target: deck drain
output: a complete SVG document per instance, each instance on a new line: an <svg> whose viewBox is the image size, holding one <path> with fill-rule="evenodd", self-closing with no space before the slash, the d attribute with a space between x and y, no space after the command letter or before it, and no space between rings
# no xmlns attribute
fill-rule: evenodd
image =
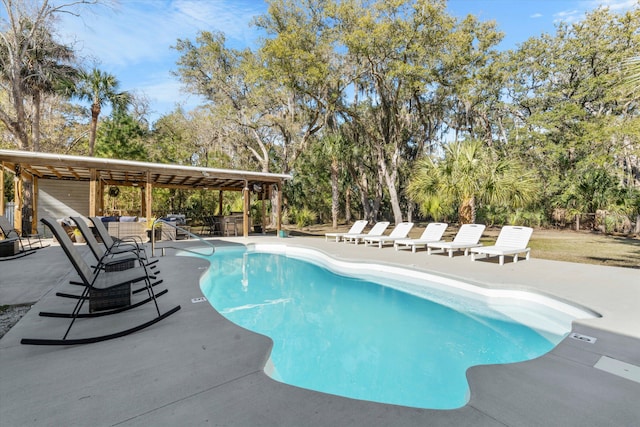
<svg viewBox="0 0 640 427"><path fill-rule="evenodd" d="M570 337L576 340L585 342L593 344L597 341L597 338L592 337L573 332L575 333L570 333Z"/></svg>
<svg viewBox="0 0 640 427"><path fill-rule="evenodd" d="M199 303L207 301L208 300L204 297L196 297L198 298L193 298L192 297L191 302L195 304L195 303Z"/></svg>

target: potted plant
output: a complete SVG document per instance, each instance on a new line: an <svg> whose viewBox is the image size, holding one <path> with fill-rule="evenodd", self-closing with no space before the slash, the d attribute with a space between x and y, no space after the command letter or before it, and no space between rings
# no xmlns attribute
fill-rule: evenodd
<svg viewBox="0 0 640 427"><path fill-rule="evenodd" d="M73 231L73 236L76 243L86 243L85 239L81 232L78 228L74 228Z"/></svg>
<svg viewBox="0 0 640 427"><path fill-rule="evenodd" d="M250 210L251 216L251 221L253 225L254 232L257 233L261 233L263 232L262 221L262 215L261 211L260 206L256 205L252 205Z"/></svg>
<svg viewBox="0 0 640 427"><path fill-rule="evenodd" d="M154 239L156 241L160 241L162 238L162 226L161 222L153 223L157 220L156 219L155 217L151 217L147 222L147 229L146 227L147 235L150 242L152 239L152 229L153 227Z"/></svg>

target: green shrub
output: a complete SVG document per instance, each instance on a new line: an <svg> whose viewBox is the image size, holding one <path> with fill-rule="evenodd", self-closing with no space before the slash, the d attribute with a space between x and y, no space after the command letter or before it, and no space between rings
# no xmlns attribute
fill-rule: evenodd
<svg viewBox="0 0 640 427"><path fill-rule="evenodd" d="M300 228L311 225L311 224L315 223L317 217L316 213L307 208L304 208L294 213L297 227Z"/></svg>
<svg viewBox="0 0 640 427"><path fill-rule="evenodd" d="M540 227L545 221L545 216L543 211L537 211L517 210L509 215L508 223L512 225L517 225L535 227Z"/></svg>
<svg viewBox="0 0 640 427"><path fill-rule="evenodd" d="M488 205L478 210L477 214L478 220L482 221L488 226L501 225L507 223L507 209L501 206Z"/></svg>

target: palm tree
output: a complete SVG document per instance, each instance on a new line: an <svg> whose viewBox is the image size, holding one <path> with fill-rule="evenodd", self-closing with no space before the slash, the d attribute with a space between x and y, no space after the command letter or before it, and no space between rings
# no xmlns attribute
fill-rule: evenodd
<svg viewBox="0 0 640 427"><path fill-rule="evenodd" d="M535 199L538 187L534 173L526 170L516 162L508 159L498 159L493 151L483 146L482 141L466 141L452 143L446 147L444 158L437 160L426 158L417 163L407 189L410 197L417 203L424 214L430 214L438 219L458 208L459 223L475 223L478 205L483 203L500 205L516 208L524 206Z"/></svg>
<svg viewBox="0 0 640 427"><path fill-rule="evenodd" d="M78 70L68 64L74 59L74 52L70 47L58 43L54 41L50 32L46 27L38 27L38 36L28 40L29 46L26 53L22 71L23 77L24 92L32 97L33 111L32 128L33 148L35 152L40 150L40 114L43 95L62 95L70 98L72 89L79 74Z"/></svg>
<svg viewBox="0 0 640 427"><path fill-rule="evenodd" d="M73 49L54 41L50 28L40 20L34 21L30 16L16 16L15 11L11 11L12 29L0 35L0 85L7 93L12 104L14 115L7 109L0 105L0 119L16 138L20 149L39 151L40 129L40 115L42 96L46 94L59 94L70 95L69 91L64 91L64 87L72 86L76 71L70 64L74 57ZM29 115L26 111L30 97L33 114Z"/></svg>
<svg viewBox="0 0 640 427"><path fill-rule="evenodd" d="M124 110L131 103L131 96L127 91L118 92L119 82L115 76L106 72L94 68L89 72L82 72L79 85L76 89L76 95L79 99L91 102L91 118L89 148L89 155L93 157L96 137L98 118L104 105L109 102L114 110Z"/></svg>

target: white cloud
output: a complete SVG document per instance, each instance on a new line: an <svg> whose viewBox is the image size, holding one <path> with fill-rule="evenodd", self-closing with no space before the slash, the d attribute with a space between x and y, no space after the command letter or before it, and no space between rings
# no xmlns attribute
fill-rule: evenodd
<svg viewBox="0 0 640 427"><path fill-rule="evenodd" d="M588 3L588 9L594 9L603 6L609 7L613 11L618 11L630 9L635 8L638 4L638 0L589 0Z"/></svg>
<svg viewBox="0 0 640 427"><path fill-rule="evenodd" d="M196 0L176 0L174 4L177 10L188 19L198 23L201 28L214 31L219 31L225 34L227 39L239 41L244 45L251 44L254 40L255 29L250 27L251 20L263 11L254 7L246 6L239 2L227 1L214 1L204 2Z"/></svg>
<svg viewBox="0 0 640 427"><path fill-rule="evenodd" d="M574 22L578 20L583 16L583 12L576 9L569 10L558 12L553 14L554 22L562 22L560 21L569 22Z"/></svg>
<svg viewBox="0 0 640 427"><path fill-rule="evenodd" d="M535 13L531 15L530 14L530 18L533 18L534 19L543 17L544 15L540 13Z"/></svg>
<svg viewBox="0 0 640 427"><path fill-rule="evenodd" d="M230 40L234 39L243 43L251 42L249 23L260 10L239 6L231 0L223 1L209 1L177 0L167 3L152 0L124 1L117 10L100 7L100 13L86 12L79 19L72 16L65 17L60 31L66 42L75 41L77 47L88 56L99 58L102 63L120 67L128 66L145 61L158 61L175 53L171 48L178 38L193 38L200 30L212 30L224 32Z"/></svg>
<svg viewBox="0 0 640 427"><path fill-rule="evenodd" d="M231 47L250 47L259 32L249 25L255 16L266 11L264 2L235 0L134 0L123 0L113 7L97 6L78 9L79 16L63 15L59 23L58 32L63 42L72 45L79 58L84 58L87 66L96 66L102 70L114 74L121 82L121 89L144 93L151 103L151 108L161 114L170 111L179 103L189 109L203 102L201 98L184 92L178 79L169 72L175 69L180 54L172 48L178 39L195 39L197 33L204 30L224 32Z"/></svg>
<svg viewBox="0 0 640 427"><path fill-rule="evenodd" d="M601 7L608 7L612 12L619 13L638 7L638 0L582 0L575 3L576 9L563 11L553 14L554 22L562 22L573 23L582 19L588 11L592 11Z"/></svg>
<svg viewBox="0 0 640 427"><path fill-rule="evenodd" d="M554 14L555 17L562 18L574 16L580 13L579 10L575 9L571 10L558 12Z"/></svg>
<svg viewBox="0 0 640 427"><path fill-rule="evenodd" d="M137 90L145 94L151 106L151 120L154 121L158 119L160 115L167 113L175 109L180 104L187 112L206 102L201 96L190 94L183 91L181 83L175 79L158 79L150 81L145 84L138 86Z"/></svg>

